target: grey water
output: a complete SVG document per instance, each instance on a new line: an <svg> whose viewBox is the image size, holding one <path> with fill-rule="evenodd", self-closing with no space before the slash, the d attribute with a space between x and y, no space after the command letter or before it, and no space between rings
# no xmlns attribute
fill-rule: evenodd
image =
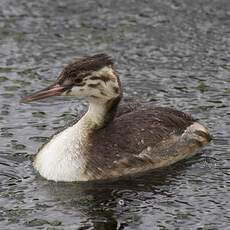
<svg viewBox="0 0 230 230"><path fill-rule="evenodd" d="M55 0L0 0L0 229L12 230L19 229L77 229L81 230L92 229L126 229L195 229L199 230L216 229L230 229L230 62L230 0L165 0L135 0L125 1ZM82 55L99 53L104 52L113 56L115 64L123 85L125 101L151 102L164 106L171 106L189 113L198 118L208 127L213 137L213 141L192 158L161 170L149 172L137 177L130 177L115 181L83 183L56 183L47 181L36 175L31 164L32 158L40 146L58 129L85 110L86 106L85 102L70 98L54 98L29 104L19 104L19 100L22 96L47 86L56 78L64 66L74 58Z"/></svg>

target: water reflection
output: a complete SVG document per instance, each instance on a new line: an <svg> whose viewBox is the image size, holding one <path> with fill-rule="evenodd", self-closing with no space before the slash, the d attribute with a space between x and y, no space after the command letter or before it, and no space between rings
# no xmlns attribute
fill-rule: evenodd
<svg viewBox="0 0 230 230"><path fill-rule="evenodd" d="M10 0L1 2L0 13L0 152L0 229L63 229L154 229L186 229L190 227L194 229L229 229L230 192L229 155L230 134L229 123L230 108L229 47L229 1L222 0L198 1L128 1L116 0L81 1ZM72 99L52 99L27 105L18 105L19 99L27 93L45 87L55 79L61 69L75 57L87 54L94 54L99 52L105 52L113 56L124 87L124 96L130 101L151 101L160 106L172 106L192 114L206 124L215 138L205 149L200 156L178 164L163 171L147 173L137 178L129 178L109 183L81 183L67 184L48 182L36 176L30 159L45 140L75 114L79 115L86 107Z"/></svg>
<svg viewBox="0 0 230 230"><path fill-rule="evenodd" d="M111 181L83 183L55 183L51 182L46 184L43 188L47 193L46 195L52 199L54 203L58 201L63 210L71 210L71 212L80 212L84 219L91 223L94 228L99 230L104 229L123 229L125 226L134 222L136 226L142 222L143 213L150 208L153 209L158 208L153 204L161 202L167 204L176 194L169 189L170 184L175 182L178 177L182 176L186 169L189 168L196 157L190 160L192 161L182 162L177 164L164 170L152 171L133 177L128 177L117 180ZM40 178L40 183L44 182L44 180ZM159 196L162 200L155 201L155 199L159 199Z"/></svg>

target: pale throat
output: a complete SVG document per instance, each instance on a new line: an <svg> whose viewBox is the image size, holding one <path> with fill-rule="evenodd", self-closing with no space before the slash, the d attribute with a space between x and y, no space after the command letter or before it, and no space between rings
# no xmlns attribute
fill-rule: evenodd
<svg viewBox="0 0 230 230"><path fill-rule="evenodd" d="M95 102L91 102L90 101L89 106L87 113L86 113L83 118L87 118L92 124L93 125L101 126L103 123L108 111L107 112L106 102L97 103Z"/></svg>
<svg viewBox="0 0 230 230"><path fill-rule="evenodd" d="M84 135L90 134L91 132L104 126L108 123L108 120L112 120L114 115L115 115L117 106L119 103L120 99L121 98L117 97L110 100L101 102L90 102L89 105L88 110L85 114L79 121L76 125L77 125L80 130L84 133Z"/></svg>

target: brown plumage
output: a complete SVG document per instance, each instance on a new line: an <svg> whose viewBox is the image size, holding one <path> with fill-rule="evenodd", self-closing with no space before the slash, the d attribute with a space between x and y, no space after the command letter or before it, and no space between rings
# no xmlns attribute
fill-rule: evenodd
<svg viewBox="0 0 230 230"><path fill-rule="evenodd" d="M115 176L120 176L127 171L139 172L153 168L158 168L159 162L165 161L162 167L170 164L169 159L181 154L186 147L187 152L191 152L194 148L202 146L205 141L197 141L195 137L189 144L186 139L182 140L181 136L189 126L197 121L189 115L171 108L157 107L146 107L127 105L122 108L120 113L119 108L117 116L106 126L93 132L90 138L88 150L88 164L87 171L95 180L99 177L109 178ZM206 139L208 143L210 136L202 131L198 134ZM145 151L150 151L142 157L140 154Z"/></svg>

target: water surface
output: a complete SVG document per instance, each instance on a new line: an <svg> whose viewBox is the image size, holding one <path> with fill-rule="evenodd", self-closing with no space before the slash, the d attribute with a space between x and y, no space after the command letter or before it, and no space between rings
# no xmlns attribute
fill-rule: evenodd
<svg viewBox="0 0 230 230"><path fill-rule="evenodd" d="M230 223L230 156L230 106L230 2L226 0L208 0L184 1L170 0L122 1L102 0L94 1L84 0L50 1L2 0L0 6L0 174L0 229L107 229L229 229ZM84 102L69 98L55 98L29 104L18 104L19 99L26 94L45 87L55 79L65 64L69 63L76 56L105 52L114 57L115 65L124 86L124 96L127 100L140 101L150 101L162 106L172 106L192 114L204 122L214 137L213 141L193 158L162 170L147 173L143 175L105 183L55 183L46 181L36 175L31 165L31 158L51 134L86 109Z"/></svg>

